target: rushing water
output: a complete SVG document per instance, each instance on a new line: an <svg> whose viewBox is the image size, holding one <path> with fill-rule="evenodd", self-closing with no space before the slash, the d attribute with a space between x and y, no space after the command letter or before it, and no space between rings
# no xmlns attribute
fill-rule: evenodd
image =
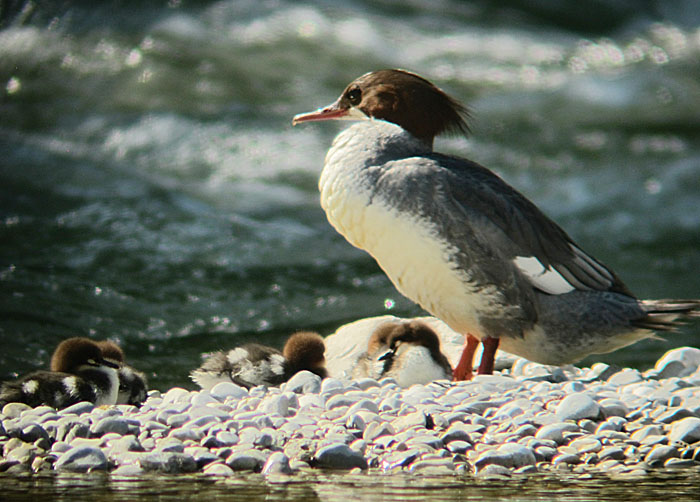
<svg viewBox="0 0 700 502"><path fill-rule="evenodd" d="M371 259L345 242L328 224L319 206L316 184L326 149L342 124L312 124L291 128L291 116L332 102L349 80L373 68L402 67L420 72L468 103L473 112L472 137L439 139L439 150L467 156L493 168L553 216L588 250L612 266L641 297L700 297L700 15L693 2L595 2L596 9L579 2L536 3L512 1L497 9L488 2L349 1L339 2L251 1L171 2L1 2L0 64L0 379L43 366L57 341L73 334L121 341L132 364L147 371L155 387L190 386L186 373L199 363L199 353L254 340L276 344L295 329L316 329L327 335L344 322L376 314L418 315L422 311L399 295ZM603 359L647 369L669 347L698 343L700 329L696 324L664 342L646 342Z"/></svg>

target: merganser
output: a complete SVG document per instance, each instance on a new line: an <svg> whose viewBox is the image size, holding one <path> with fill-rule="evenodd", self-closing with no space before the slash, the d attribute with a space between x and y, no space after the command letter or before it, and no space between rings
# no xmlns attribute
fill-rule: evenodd
<svg viewBox="0 0 700 502"><path fill-rule="evenodd" d="M15 381L3 383L0 392L0 408L10 402L21 402L33 407L47 405L60 409L82 401L89 401L97 405L112 405L116 403L119 386L116 364L104 359L100 347L92 340L80 337L75 337L62 341L54 351L51 361L52 371L36 371Z"/></svg>
<svg viewBox="0 0 700 502"><path fill-rule="evenodd" d="M204 390L209 390L219 382L231 382L246 388L262 385L269 386L277 386L286 381L299 371L308 370L323 378L327 376L324 357L325 348L322 337L318 333L302 331L292 334L285 344L282 352L272 347L251 343L225 352L219 351L203 355L205 359L200 368L191 372L190 378Z"/></svg>
<svg viewBox="0 0 700 502"><path fill-rule="evenodd" d="M442 132L468 133L467 109L427 80L407 71L391 69L368 73L351 82L333 104L313 112L296 115L292 123L335 119L361 119L336 137L327 154L319 182L321 204L331 225L353 245L370 253L400 292L465 336L467 341L453 376L458 380L471 378L473 354L480 341L484 348L478 373L491 373L497 348L543 364L561 365L575 362L590 354L610 352L654 335L654 331L675 331L681 318L700 316L700 300L638 300L611 269L587 253L532 203L494 173L471 160L433 152L433 139Z"/></svg>
<svg viewBox="0 0 700 502"><path fill-rule="evenodd" d="M123 350L115 343L110 340L104 340L96 342L101 349L105 359L118 365L117 371L119 379L119 391L116 404L126 404L136 406L141 406L147 397L147 380L145 374L126 364Z"/></svg>
<svg viewBox="0 0 700 502"><path fill-rule="evenodd" d="M414 384L425 384L435 380L450 379L452 375L452 369L446 357L440 350L440 338L429 326L419 321L389 322L379 325L369 338L367 350L358 360L352 374L353 378L369 377L378 380L384 377L393 377L400 387L408 387Z"/></svg>

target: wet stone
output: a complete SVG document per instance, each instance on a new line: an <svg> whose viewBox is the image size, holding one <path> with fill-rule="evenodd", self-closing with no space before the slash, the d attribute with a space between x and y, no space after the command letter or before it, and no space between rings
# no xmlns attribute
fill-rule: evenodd
<svg viewBox="0 0 700 502"><path fill-rule="evenodd" d="M99 448L91 446L73 447L61 455L54 465L54 469L58 471L83 472L82 473L108 469L108 461L103 451Z"/></svg>
<svg viewBox="0 0 700 502"><path fill-rule="evenodd" d="M687 417L672 423L670 427L668 437L670 441L682 441L691 444L700 441L700 418L694 417Z"/></svg>
<svg viewBox="0 0 700 502"><path fill-rule="evenodd" d="M141 467L147 471L156 471L161 473L170 474L190 473L197 471L197 464L193 457L183 453L172 451L157 451L143 456L140 461Z"/></svg>
<svg viewBox="0 0 700 502"><path fill-rule="evenodd" d="M355 468L367 469L368 465L363 455L358 452L353 450L347 444L338 443L326 446L318 450L315 455L315 460L318 467L330 469L338 469L347 470Z"/></svg>

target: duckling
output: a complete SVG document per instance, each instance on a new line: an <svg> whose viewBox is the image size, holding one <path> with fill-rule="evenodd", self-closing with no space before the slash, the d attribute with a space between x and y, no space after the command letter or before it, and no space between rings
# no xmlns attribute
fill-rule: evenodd
<svg viewBox="0 0 700 502"><path fill-rule="evenodd" d="M104 358L118 365L117 373L119 377L119 391L116 404L127 404L139 407L147 399L147 380L145 374L126 364L123 350L115 343L110 340L103 340L97 342L102 351Z"/></svg>
<svg viewBox="0 0 700 502"><path fill-rule="evenodd" d="M203 389L208 390L220 382L231 382L246 388L251 388L259 385L277 386L286 381L299 371L308 370L323 378L327 376L324 355L325 348L322 337L318 333L304 331L295 333L289 337L282 352L275 348L253 343L232 349L227 352L219 351L204 355L205 359L201 367L191 372L190 377Z"/></svg>
<svg viewBox="0 0 700 502"><path fill-rule="evenodd" d="M98 405L111 405L116 403L119 387L119 382L116 369L118 365L105 359L98 344L89 339L81 337L74 337L63 341L56 348L51 359L51 371L42 370L31 373L14 381L3 383L0 389L0 408L9 402L21 402L33 407L41 405L50 405L58 410L82 401L88 401Z"/></svg>
<svg viewBox="0 0 700 502"><path fill-rule="evenodd" d="M416 320L408 322L391 322L380 325L369 338L367 352L361 355L352 376L356 378L367 377L378 379L385 377L393 377L402 388L418 383L423 384L433 381L452 378L452 369L447 358L440 350L440 341L438 335L425 323Z"/></svg>

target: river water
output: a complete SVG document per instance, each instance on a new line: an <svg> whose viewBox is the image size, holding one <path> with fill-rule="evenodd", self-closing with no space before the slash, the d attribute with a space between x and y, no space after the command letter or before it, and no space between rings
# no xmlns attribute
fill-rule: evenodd
<svg viewBox="0 0 700 502"><path fill-rule="evenodd" d="M291 127L291 116L332 102L350 80L372 69L399 67L419 72L468 104L472 111L472 136L438 139L436 149L471 158L498 172L554 218L587 250L614 268L640 298L700 297L700 12L695 1L501 2L498 7L485 0L471 2L234 0L210 2L29 2L0 0L0 380L44 366L53 347L66 336L81 335L119 340L131 364L147 372L154 388L191 387L186 374L199 363L200 353L252 341L277 345L295 329L316 329L326 336L345 322L376 314L421 315L422 311L397 293L370 257L352 247L329 226L318 203L317 180L326 150L344 122ZM617 353L589 358L582 365L598 360L646 369L669 348L700 344L700 327L696 323L664 341L647 341Z"/></svg>

